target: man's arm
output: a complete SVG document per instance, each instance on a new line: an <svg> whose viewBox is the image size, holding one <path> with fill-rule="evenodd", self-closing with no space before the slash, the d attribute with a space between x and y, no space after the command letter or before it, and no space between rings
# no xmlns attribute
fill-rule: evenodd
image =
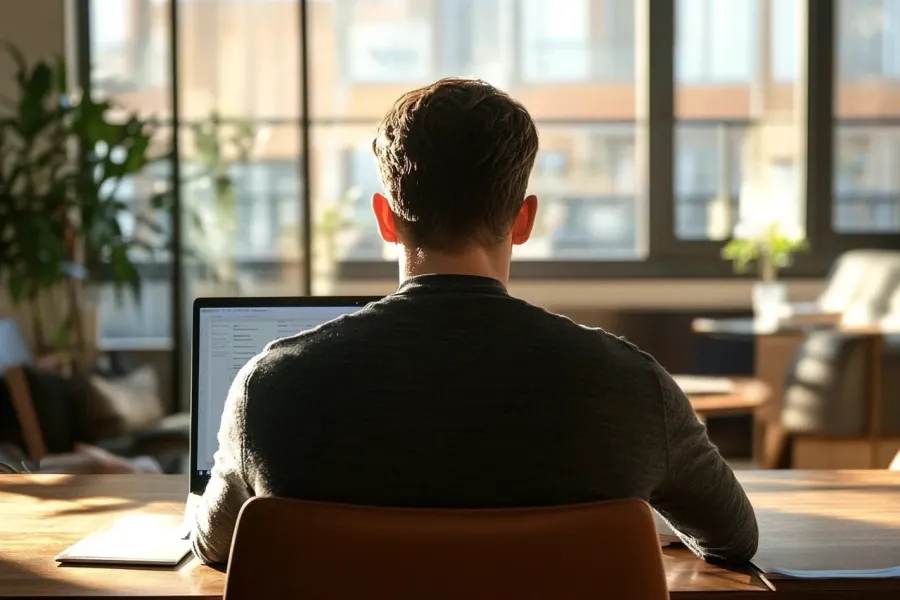
<svg viewBox="0 0 900 600"><path fill-rule="evenodd" d="M699 421L688 399L669 374L658 366L657 370L663 402L666 431L666 473L662 484L651 497L651 503L680 534L684 543L700 556L711 562L738 564L749 562L758 550L758 526L753 508L729 466L709 440L705 428Z"/></svg>
<svg viewBox="0 0 900 600"><path fill-rule="evenodd" d="M254 372L257 360L253 359L238 373L231 387L225 403L221 425L218 435L219 448L215 455L209 483L203 495L192 509L194 514L190 538L195 555L205 564L224 564L228 562L232 539L239 512L243 505L253 494L246 475L244 457L245 419L248 383Z"/></svg>

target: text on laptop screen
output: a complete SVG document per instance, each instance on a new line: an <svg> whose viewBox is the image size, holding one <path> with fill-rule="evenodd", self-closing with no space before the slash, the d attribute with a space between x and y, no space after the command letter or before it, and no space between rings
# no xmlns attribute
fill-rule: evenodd
<svg viewBox="0 0 900 600"><path fill-rule="evenodd" d="M308 307L250 307L202 308L199 312L198 368L197 387L197 469L206 472L212 469L215 451L218 447L217 436L228 391L239 370L271 342L315 327L339 316L357 311L359 306L340 307L336 306Z"/></svg>

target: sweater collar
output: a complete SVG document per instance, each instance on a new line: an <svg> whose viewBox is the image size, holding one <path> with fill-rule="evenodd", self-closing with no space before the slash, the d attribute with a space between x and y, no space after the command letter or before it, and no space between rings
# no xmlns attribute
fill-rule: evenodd
<svg viewBox="0 0 900 600"><path fill-rule="evenodd" d="M409 295L418 294L453 293L477 293L508 296L508 292L501 282L492 278L480 276L452 274L427 274L411 277L403 281L397 290L397 294Z"/></svg>

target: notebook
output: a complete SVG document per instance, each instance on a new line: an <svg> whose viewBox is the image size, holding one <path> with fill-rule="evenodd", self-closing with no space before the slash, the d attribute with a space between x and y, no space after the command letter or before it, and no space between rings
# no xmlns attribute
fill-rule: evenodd
<svg viewBox="0 0 900 600"><path fill-rule="evenodd" d="M117 520L110 526L92 533L56 556L55 560L63 564L105 564L147 566L177 566L191 551L190 541L182 535L184 517L180 515L139 514L126 516Z"/></svg>
<svg viewBox="0 0 900 600"><path fill-rule="evenodd" d="M678 386L689 396L694 395L726 395L735 392L735 385L734 381L726 377L686 375L676 375L672 378Z"/></svg>

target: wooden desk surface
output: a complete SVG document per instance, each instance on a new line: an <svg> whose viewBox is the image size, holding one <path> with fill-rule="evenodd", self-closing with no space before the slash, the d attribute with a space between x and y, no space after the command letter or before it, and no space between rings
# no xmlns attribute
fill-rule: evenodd
<svg viewBox="0 0 900 600"><path fill-rule="evenodd" d="M900 566L900 472L884 470L860 471L745 471L737 473L756 510L761 533L760 549L753 561L764 571L773 566L802 570L882 568ZM851 598L900 598L900 578L881 580L799 580L768 574L768 579L774 583L780 593L807 592L823 589L852 591Z"/></svg>
<svg viewBox="0 0 900 600"><path fill-rule="evenodd" d="M57 566L52 557L92 531L110 523L118 515L137 512L180 513L185 499L186 482L182 477L145 475L125 476L0 475L0 598L80 596L85 597L116 596L152 598L222 598L225 575L190 559L177 569L76 567ZM900 472L821 472L751 471L738 473L758 511L763 540L759 560L792 560L791 566L815 564L850 552L883 563L900 564ZM662 549L672 598L732 599L754 597L770 593L758 578L745 571L717 568L695 558L684 548ZM829 589L845 589L851 598L898 598L900 580L828 582ZM777 597L799 599L823 585L819 582L777 580ZM845 551L837 553L835 539Z"/></svg>

